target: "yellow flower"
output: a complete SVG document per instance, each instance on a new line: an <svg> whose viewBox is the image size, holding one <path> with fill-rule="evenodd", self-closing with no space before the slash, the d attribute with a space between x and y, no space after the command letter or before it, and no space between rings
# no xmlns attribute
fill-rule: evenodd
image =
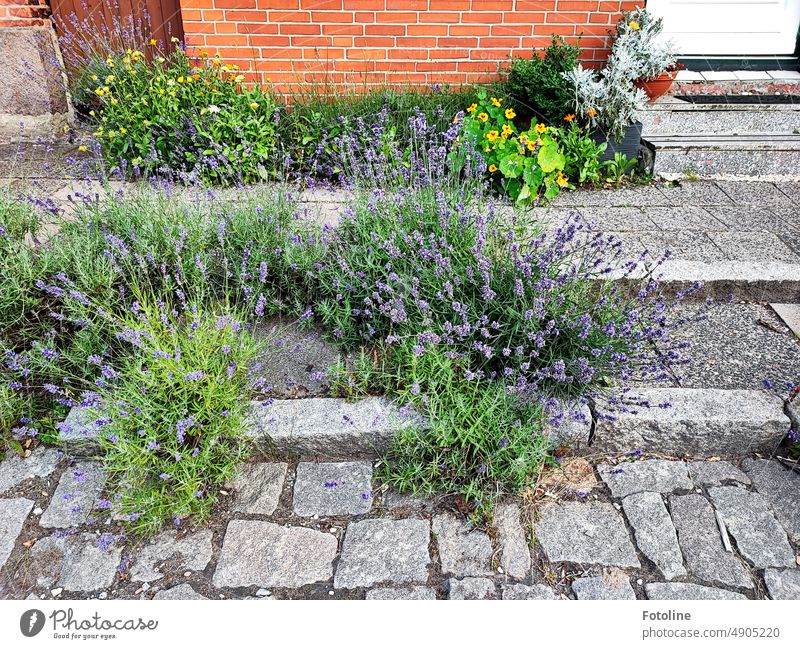
<svg viewBox="0 0 800 649"><path fill-rule="evenodd" d="M256 110L259 106L260 105L256 102L252 102L250 105L251 109Z"/></svg>
<svg viewBox="0 0 800 649"><path fill-rule="evenodd" d="M494 142L497 138L499 134L497 130L490 130L485 136L490 142Z"/></svg>
<svg viewBox="0 0 800 649"><path fill-rule="evenodd" d="M91 79L94 81L98 81L98 76L96 75L91 75Z"/></svg>
<svg viewBox="0 0 800 649"><path fill-rule="evenodd" d="M116 98L112 98L111 100L111 104L113 105L117 105L118 104L118 100Z"/></svg>
<svg viewBox="0 0 800 649"><path fill-rule="evenodd" d="M171 39L171 42L174 43L178 43L179 41L179 39L178 38L173 36Z"/></svg>
<svg viewBox="0 0 800 649"><path fill-rule="evenodd" d="M475 103L474 103L465 110L469 113L470 113L474 112L477 108L477 104Z"/></svg>
<svg viewBox="0 0 800 649"><path fill-rule="evenodd" d="M234 77L234 81L239 82L240 82L244 81L245 77L243 74L239 74Z"/></svg>
<svg viewBox="0 0 800 649"><path fill-rule="evenodd" d="M131 163L135 166L139 166L141 165L143 161L141 157L137 157L133 159L132 158Z"/></svg>
<svg viewBox="0 0 800 649"><path fill-rule="evenodd" d="M542 134L540 133L544 133L547 129L546 125L542 123L538 123L535 128L536 132Z"/></svg>
<svg viewBox="0 0 800 649"><path fill-rule="evenodd" d="M502 103L502 99L497 99L499 98L492 97L491 99L491 103L496 107L500 107Z"/></svg>
<svg viewBox="0 0 800 649"><path fill-rule="evenodd" d="M572 122L575 118L575 115L573 114L568 114L564 117L564 121L568 122Z"/></svg>
<svg viewBox="0 0 800 649"><path fill-rule="evenodd" d="M478 119L479 119L485 123L488 119L489 117L487 113L483 112L479 114L478 115Z"/></svg>
<svg viewBox="0 0 800 649"><path fill-rule="evenodd" d="M493 165L490 165L488 169L492 173L496 172L498 168L496 165L492 164Z"/></svg>
<svg viewBox="0 0 800 649"><path fill-rule="evenodd" d="M98 87L95 91L95 93L97 96L102 97L105 93L105 92L102 87Z"/></svg>
<svg viewBox="0 0 800 649"><path fill-rule="evenodd" d="M96 114L94 110L90 110L89 113L90 116L94 117Z"/></svg>
<svg viewBox="0 0 800 649"><path fill-rule="evenodd" d="M634 21L629 21L628 26L633 30L639 30L640 26L638 22Z"/></svg>
<svg viewBox="0 0 800 649"><path fill-rule="evenodd" d="M502 133L505 137L506 136L510 135L513 131L513 130L508 124L504 124L502 128Z"/></svg>
<svg viewBox="0 0 800 649"><path fill-rule="evenodd" d="M112 75L110 75L105 78L106 83L110 83L114 81L115 79L116 78Z"/></svg>
<svg viewBox="0 0 800 649"><path fill-rule="evenodd" d="M512 119L517 116L516 115L515 111L511 108L509 108L505 110L505 117L508 119Z"/></svg>
<svg viewBox="0 0 800 649"><path fill-rule="evenodd" d="M88 150L86 146L84 145L80 145L78 148L78 150L82 152L86 152Z"/></svg>
<svg viewBox="0 0 800 649"><path fill-rule="evenodd" d="M566 176L565 177L561 171L559 171L556 178L556 182L560 187L564 187L568 184L568 180Z"/></svg>
<svg viewBox="0 0 800 649"><path fill-rule="evenodd" d="M150 41L149 40L151 46L153 46L157 45L157 41L155 38L151 38Z"/></svg>
<svg viewBox="0 0 800 649"><path fill-rule="evenodd" d="M125 128L124 127L120 127L119 129L119 133L121 134L125 134L127 132Z"/></svg>
<svg viewBox="0 0 800 649"><path fill-rule="evenodd" d="M177 81L179 84L183 84L184 80L184 78L183 76L179 76L177 79Z"/></svg>
<svg viewBox="0 0 800 649"><path fill-rule="evenodd" d="M526 145L529 151L535 151L536 147L536 142L532 141L533 140L528 140Z"/></svg>

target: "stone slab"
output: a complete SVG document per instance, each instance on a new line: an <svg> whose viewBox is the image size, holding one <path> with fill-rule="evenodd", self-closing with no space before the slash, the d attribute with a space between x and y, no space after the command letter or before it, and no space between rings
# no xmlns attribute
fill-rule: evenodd
<svg viewBox="0 0 800 649"><path fill-rule="evenodd" d="M0 464L0 493L5 492L26 480L34 478L47 477L54 472L62 456L53 448L39 447L33 451L29 457L25 458L10 452Z"/></svg>
<svg viewBox="0 0 800 649"><path fill-rule="evenodd" d="M648 559L653 562L664 578L670 580L686 574L675 528L660 494L649 492L631 494L623 499L622 503L625 514L634 531L637 546Z"/></svg>
<svg viewBox="0 0 800 649"><path fill-rule="evenodd" d="M645 589L648 599L653 600L746 600L747 598L742 594L721 589L688 583L679 583L651 583L645 585Z"/></svg>
<svg viewBox="0 0 800 649"><path fill-rule="evenodd" d="M56 425L59 432L59 442L63 449L71 455L82 457L90 457L98 454L101 450L98 438L101 431L97 423L98 415L94 408L76 406L71 408L63 422Z"/></svg>
<svg viewBox="0 0 800 649"><path fill-rule="evenodd" d="M770 306L786 324L792 331L797 338L800 338L800 304L772 303Z"/></svg>
<svg viewBox="0 0 800 649"><path fill-rule="evenodd" d="M179 601L196 600L207 600L208 598L204 597L196 592L189 584L182 584L165 590L158 591L153 598L155 600L175 600Z"/></svg>
<svg viewBox="0 0 800 649"><path fill-rule="evenodd" d="M569 562L581 564L598 564L606 566L629 567L640 567L640 563L621 516L610 503L596 502L567 502L562 504L550 503L543 506L539 512L539 519L535 525L535 537L541 545L550 562Z"/></svg>
<svg viewBox="0 0 800 649"><path fill-rule="evenodd" d="M767 569L764 573L764 578L767 590L772 600L800 600L800 569L783 570L771 569Z"/></svg>
<svg viewBox="0 0 800 649"><path fill-rule="evenodd" d="M697 461L688 463L689 474L691 478L697 485L713 486L720 486L725 482L734 481L746 485L752 484L747 475L729 462L720 460L721 461Z"/></svg>
<svg viewBox="0 0 800 649"><path fill-rule="evenodd" d="M521 513L519 505L512 503L505 503L497 507L495 512L494 523L497 530L497 538L501 548L500 559L500 566L508 577L524 581L530 573L531 567L530 551L526 537L526 531L521 522Z"/></svg>
<svg viewBox="0 0 800 649"><path fill-rule="evenodd" d="M368 462L317 463L302 462L298 465L294 488L293 511L300 516L332 516L349 514L354 515L365 514L370 510L373 498L371 483L372 475L372 463Z"/></svg>
<svg viewBox="0 0 800 649"><path fill-rule="evenodd" d="M771 263L775 262L791 264L800 264L800 258L779 239L777 235L771 232L712 232L707 235L721 250L726 258L742 261L750 261Z"/></svg>
<svg viewBox="0 0 800 649"><path fill-rule="evenodd" d="M509 584L502 587L502 600L554 600L558 598L550 587L542 584L527 585L523 584Z"/></svg>
<svg viewBox="0 0 800 649"><path fill-rule="evenodd" d="M110 588L114 581L121 558L121 548L114 545L104 548L98 537L90 533L83 533L67 536L51 536L41 539L34 544L27 558L26 572L35 576L36 585L43 588L60 587L69 592L84 592Z"/></svg>
<svg viewBox="0 0 800 649"><path fill-rule="evenodd" d="M12 552L18 537L22 529L24 522L34 505L33 501L23 498L17 498L15 499L0 499L0 570L4 565Z"/></svg>
<svg viewBox="0 0 800 649"><path fill-rule="evenodd" d="M635 600L636 596L634 591L630 584L629 579L622 573L621 578L613 579L605 576L580 578L575 579L572 584L572 589L578 600Z"/></svg>
<svg viewBox="0 0 800 649"><path fill-rule="evenodd" d="M425 420L412 412L403 412L388 399L376 397L371 397L353 401L320 398L253 402L248 420L249 434L255 438L271 439L273 448L277 453L307 455L325 458L337 458L361 455L372 456L380 455L388 451L394 433L409 425L426 426Z"/></svg>
<svg viewBox="0 0 800 649"><path fill-rule="evenodd" d="M645 492L671 493L680 490L692 489L693 485L689 478L686 463L679 461L671 461L655 459L622 462L618 465L599 464L597 469L602 479L610 489L613 497L620 498L636 493Z"/></svg>
<svg viewBox="0 0 800 649"><path fill-rule="evenodd" d="M654 388L634 391L627 396L632 400L643 400L653 405L649 408L636 407L632 413L619 413L614 421L598 420L595 430L594 446L600 451L626 452L638 449L676 455L740 457L759 450L773 450L782 440L789 428L789 421L780 398L762 391L750 390L688 389L684 388ZM663 403L671 404L668 408L657 407Z"/></svg>
<svg viewBox="0 0 800 649"><path fill-rule="evenodd" d="M422 586L417 586L410 588L377 588L369 590L366 595L367 600L436 600L436 593L433 588Z"/></svg>
<svg viewBox="0 0 800 649"><path fill-rule="evenodd" d="M453 575L457 577L491 575L492 546L487 534L470 527L466 520L451 514L441 514L433 517L432 528L438 546L442 573L446 575Z"/></svg>
<svg viewBox="0 0 800 649"><path fill-rule="evenodd" d="M348 524L334 582L334 588L348 588L369 587L382 584L400 584L425 583L428 579L430 531L430 525L427 521L416 519L370 519Z"/></svg>
<svg viewBox="0 0 800 649"><path fill-rule="evenodd" d="M770 509L767 499L760 494L748 491L739 487L716 487L709 489L709 494L714 505L721 515L728 530L735 539L739 553L756 568L783 567L795 567L795 555L788 541L786 533L776 520Z"/></svg>
<svg viewBox="0 0 800 649"><path fill-rule="evenodd" d="M231 481L230 486L236 493L232 507L233 511L248 514L255 514L271 516L277 508L284 484L288 467L286 463L262 463L246 463L239 467L239 474Z"/></svg>
<svg viewBox="0 0 800 649"><path fill-rule="evenodd" d="M486 600L497 599L497 592L496 587L493 581L487 578L479 577L467 577L460 579L448 579L449 589L448 599L453 600Z"/></svg>
<svg viewBox="0 0 800 649"><path fill-rule="evenodd" d="M687 569L691 575L710 583L717 583L727 586L753 588L752 580L747 570L738 557L725 551L721 538L721 533L713 509L706 498L698 494L670 497L670 509Z"/></svg>
<svg viewBox="0 0 800 649"><path fill-rule="evenodd" d="M333 535L302 527L286 527L269 522L253 520L234 520L229 522L212 582L218 588L252 586L297 588L308 584L329 581L333 575L333 563L337 550L337 538Z"/></svg>
<svg viewBox="0 0 800 649"><path fill-rule="evenodd" d="M82 461L66 469L62 475L51 499L50 504L41 516L39 523L42 528L68 528L83 524L90 515L97 499L100 495L105 482L105 476L101 463L89 461Z"/></svg>
<svg viewBox="0 0 800 649"><path fill-rule="evenodd" d="M167 531L160 534L148 544L142 547L135 555L135 562L129 572L132 580L143 582L154 582L163 578L164 574L160 569L161 565L168 562L177 570L181 572L186 570L197 571L203 571L210 561L213 553L212 540L212 531L206 529L178 538L176 531Z"/></svg>
<svg viewBox="0 0 800 649"><path fill-rule="evenodd" d="M559 417L547 418L544 425L544 435L548 438L548 442L551 447L557 447L565 445L584 447L588 445L592 426L592 414L588 405L584 404L567 405Z"/></svg>
<svg viewBox="0 0 800 649"><path fill-rule="evenodd" d="M800 542L800 508L798 504L800 500L800 473L786 469L777 462L768 460L745 460L743 467L752 481L757 491L767 499L776 517L788 534L794 543Z"/></svg>

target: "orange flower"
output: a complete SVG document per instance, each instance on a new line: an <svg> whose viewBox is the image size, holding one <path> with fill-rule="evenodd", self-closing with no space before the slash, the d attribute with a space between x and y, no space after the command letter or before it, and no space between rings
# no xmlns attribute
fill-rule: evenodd
<svg viewBox="0 0 800 649"><path fill-rule="evenodd" d="M575 118L576 116L573 114L569 114L564 117L564 121L568 122L572 122Z"/></svg>
<svg viewBox="0 0 800 649"><path fill-rule="evenodd" d="M479 119L485 123L488 119L489 117L487 113L483 112L479 114L478 115L478 119Z"/></svg>
<svg viewBox="0 0 800 649"><path fill-rule="evenodd" d="M488 169L492 173L496 172L498 168L495 164L491 164Z"/></svg>
<svg viewBox="0 0 800 649"><path fill-rule="evenodd" d="M589 108L587 111L587 115L590 117L595 117L598 113L598 111L597 110L593 108Z"/></svg>

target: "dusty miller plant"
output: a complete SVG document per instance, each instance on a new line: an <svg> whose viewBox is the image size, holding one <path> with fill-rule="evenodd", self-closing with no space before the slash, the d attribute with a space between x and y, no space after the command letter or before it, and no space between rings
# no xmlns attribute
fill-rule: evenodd
<svg viewBox="0 0 800 649"><path fill-rule="evenodd" d="M677 60L674 43L670 40L662 38L663 22L661 18L655 18L645 8L639 8L633 11L625 13L617 24L615 40L612 47L612 56L623 56L630 57L632 64L631 72L634 80L640 79L645 80L655 78L676 64Z"/></svg>

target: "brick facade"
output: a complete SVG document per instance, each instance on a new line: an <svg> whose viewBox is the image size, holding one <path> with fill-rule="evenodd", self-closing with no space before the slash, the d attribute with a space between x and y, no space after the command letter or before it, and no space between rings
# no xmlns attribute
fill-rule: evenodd
<svg viewBox="0 0 800 649"><path fill-rule="evenodd" d="M605 60L609 33L621 11L632 9L645 1L563 0L180 0L186 43L191 52L202 48L242 67L253 81L270 81L282 88L312 83L371 85L485 82L495 77L499 65L513 55L531 56L532 49L548 46L552 34L559 34L574 42L579 35L584 58L590 63Z"/></svg>
<svg viewBox="0 0 800 649"><path fill-rule="evenodd" d="M32 27L49 25L50 11L47 0L0 0L0 28L9 27Z"/></svg>

